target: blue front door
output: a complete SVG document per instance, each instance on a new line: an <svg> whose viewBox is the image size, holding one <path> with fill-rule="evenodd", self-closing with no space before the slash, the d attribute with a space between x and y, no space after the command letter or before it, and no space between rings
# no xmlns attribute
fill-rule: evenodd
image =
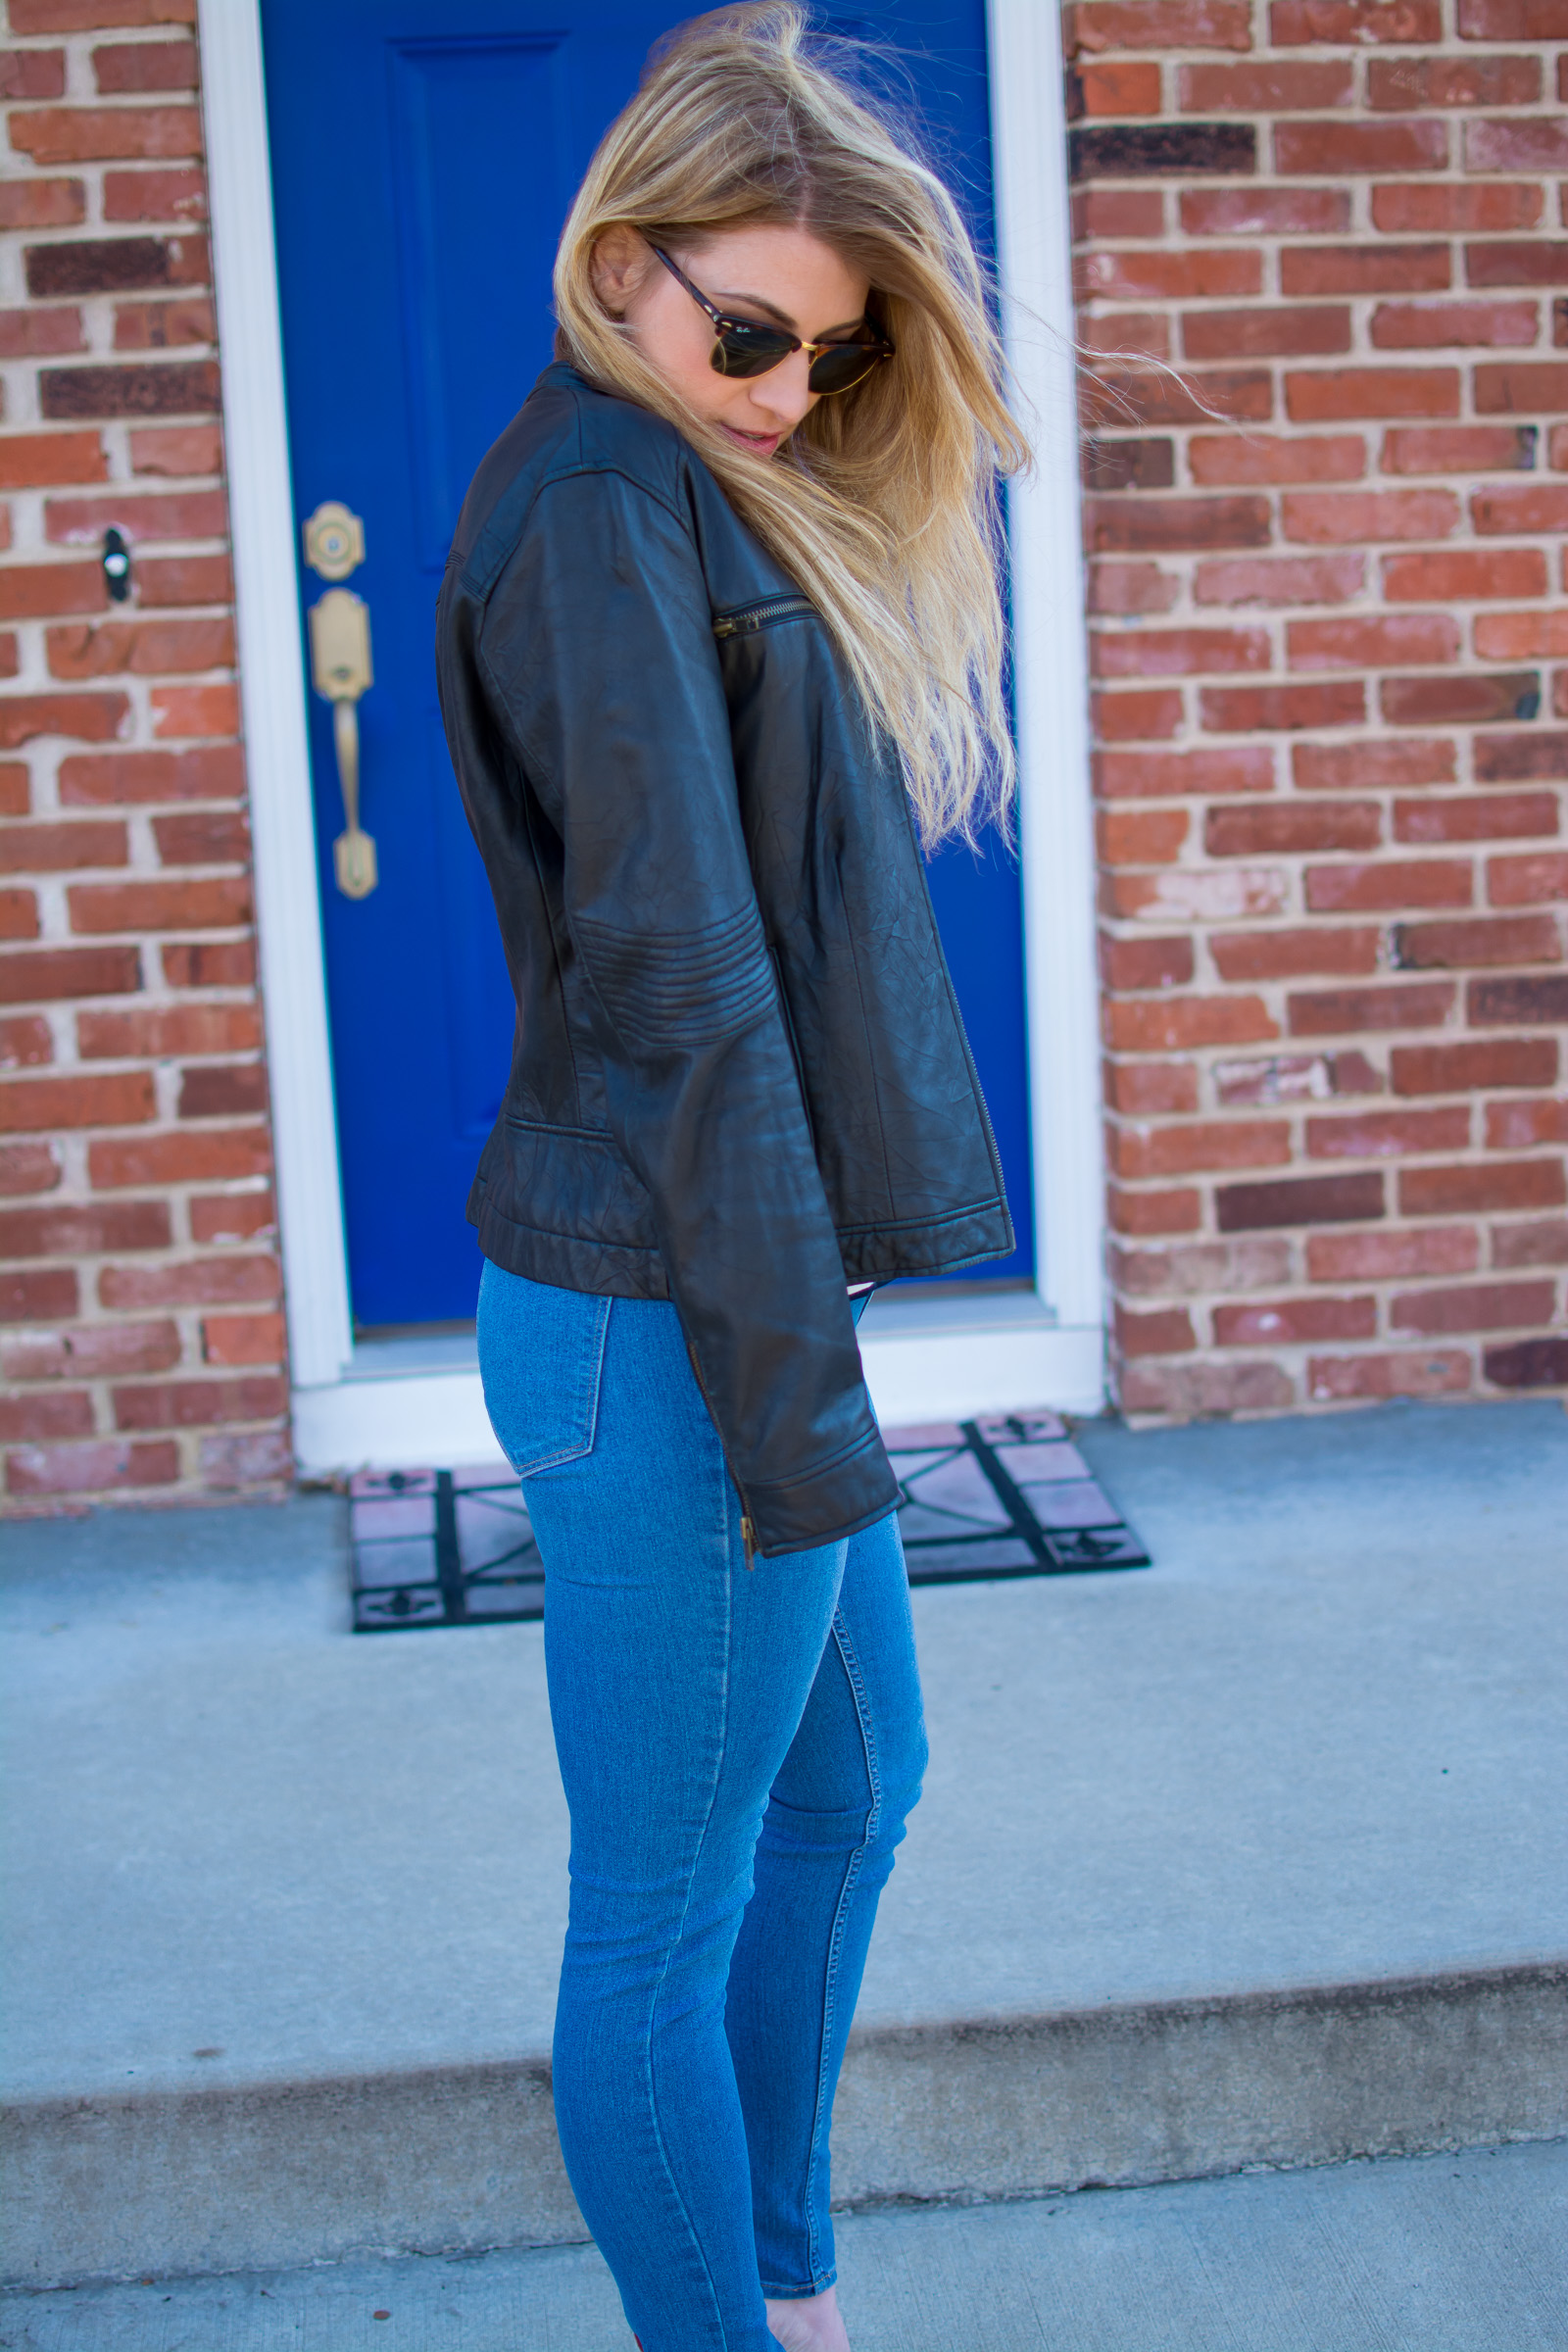
<svg viewBox="0 0 1568 2352"><path fill-rule="evenodd" d="M433 609L452 530L471 472L551 357L550 272L560 225L600 133L633 90L650 43L687 11L630 0L262 0L295 503L301 522L326 501L343 503L364 524L365 557L340 584L368 607L374 681L359 702L363 825L375 842L377 886L357 898L339 889L332 844L345 825L329 706L311 695L318 858L353 1307L361 1331L471 1319L479 1265L464 1208L473 1167L498 1108L509 1067L514 1008L487 886L464 820L441 731L432 665ZM1026 1276L1032 1267L1020 910L1016 876L1004 858L947 852L931 873L940 921L1002 1152L1021 1247L987 1276ZM916 103L944 168L989 242L990 182L983 0L873 0L828 24L889 45L878 72ZM301 568L307 604L327 593L323 578Z"/></svg>

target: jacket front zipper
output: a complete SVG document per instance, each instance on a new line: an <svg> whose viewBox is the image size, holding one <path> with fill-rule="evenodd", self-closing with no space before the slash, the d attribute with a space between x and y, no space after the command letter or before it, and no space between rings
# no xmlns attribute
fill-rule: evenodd
<svg viewBox="0 0 1568 2352"><path fill-rule="evenodd" d="M809 600L800 594L786 594L715 616L712 622L712 634L718 639L753 634L781 620L812 612L815 609Z"/></svg>

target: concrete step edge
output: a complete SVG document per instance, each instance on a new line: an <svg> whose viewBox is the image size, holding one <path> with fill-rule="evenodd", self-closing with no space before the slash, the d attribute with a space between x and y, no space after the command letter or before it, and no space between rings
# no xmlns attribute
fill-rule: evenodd
<svg viewBox="0 0 1568 2352"><path fill-rule="evenodd" d="M942 2021L857 2033L846 2062L833 2125L836 2201L849 2208L900 2202L983 2200L1560 2135L1568 2132L1568 1956L1389 1979L1261 1989L1004 2018ZM0 2278L19 2285L291 2266L368 2254L575 2241L587 2234L560 2164L546 2062L536 2057L348 2077L16 2099L0 2110L0 2145L9 2185L0 2250Z"/></svg>

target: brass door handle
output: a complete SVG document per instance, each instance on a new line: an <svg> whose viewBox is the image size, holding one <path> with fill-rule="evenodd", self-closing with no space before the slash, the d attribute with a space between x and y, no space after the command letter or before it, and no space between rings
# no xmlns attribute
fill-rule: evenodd
<svg viewBox="0 0 1568 2352"><path fill-rule="evenodd" d="M368 605L352 591L337 587L328 590L308 612L314 686L332 705L335 753L346 825L333 844L336 880L340 893L358 901L375 890L378 879L374 840L360 826L360 745L356 704L373 682Z"/></svg>

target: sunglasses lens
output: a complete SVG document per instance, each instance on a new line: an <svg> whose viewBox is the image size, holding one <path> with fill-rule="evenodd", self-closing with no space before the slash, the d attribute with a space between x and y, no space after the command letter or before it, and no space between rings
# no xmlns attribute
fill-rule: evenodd
<svg viewBox="0 0 1568 2352"><path fill-rule="evenodd" d="M777 366L797 347L792 338L775 329L742 323L727 324L716 338L711 364L715 371L728 377L749 378L763 374Z"/></svg>
<svg viewBox="0 0 1568 2352"><path fill-rule="evenodd" d="M867 347L860 344L842 344L819 354L810 367L808 381L810 391L815 394L826 395L846 392L868 376L879 363L882 355L880 346Z"/></svg>

